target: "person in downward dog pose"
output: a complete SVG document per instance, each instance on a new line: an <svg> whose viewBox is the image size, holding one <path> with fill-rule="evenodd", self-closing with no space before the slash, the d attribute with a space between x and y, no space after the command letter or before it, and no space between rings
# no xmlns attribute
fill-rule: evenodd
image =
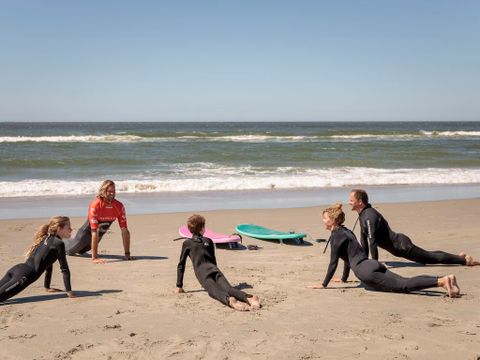
<svg viewBox="0 0 480 360"><path fill-rule="evenodd" d="M187 225L189 230L192 234L192 238L186 239L183 243L180 258L177 269L177 280L175 293L183 293L183 281L187 257L190 257L196 277L204 289L208 292L209 296L236 310L243 311L247 311L253 309L259 309L261 306L259 298L256 296L248 294L231 286L228 281L218 267L215 255L215 246L212 240L203 236L205 229L205 218L195 214L188 219Z"/></svg>
<svg viewBox="0 0 480 360"><path fill-rule="evenodd" d="M323 221L327 230L331 231L331 235L328 241L331 247L331 257L326 276L322 284L308 286L311 288L318 289L322 289L327 287L335 272L340 258L344 261L344 269L341 281L346 283L351 268L359 280L371 288L382 291L401 292L407 293L420 290L437 287L441 287L445 289L449 297L456 297L461 293L454 275L449 275L441 277L423 275L407 278L401 276L388 270L385 266L376 260L368 259L353 232L343 226L345 219L345 215L341 204L337 204L324 210L322 214Z"/></svg>
<svg viewBox="0 0 480 360"><path fill-rule="evenodd" d="M63 277L64 284L68 297L73 298L75 296L71 289L70 278L70 273L66 259L64 242L62 240L70 237L72 231L69 218L61 216L51 218L49 223L41 226L36 233L33 242L26 255L27 259L25 263L18 264L11 268L0 281L0 303L19 293L35 281L45 272L45 276L44 287L47 292L60 292L61 290L50 287L52 272L52 264L58 260Z"/></svg>

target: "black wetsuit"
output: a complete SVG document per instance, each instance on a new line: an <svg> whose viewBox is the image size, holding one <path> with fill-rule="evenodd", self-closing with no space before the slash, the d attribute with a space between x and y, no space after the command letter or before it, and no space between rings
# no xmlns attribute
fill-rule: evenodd
<svg viewBox="0 0 480 360"><path fill-rule="evenodd" d="M382 248L394 255L398 257L402 257L415 262L426 264L458 264L465 265L466 261L464 257L440 251L428 251L418 247L404 234L393 232L384 217L376 210L372 208L370 204L369 204L359 213L359 219L361 230L361 243L367 257L370 249L372 259L378 260L378 247Z"/></svg>
<svg viewBox="0 0 480 360"><path fill-rule="evenodd" d="M247 302L247 298L252 296L232 287L217 266L215 254L215 245L211 239L199 235L195 235L191 238L184 241L177 269L177 281L176 285L179 289L183 287L183 279L187 257L190 257L196 277L204 289L208 292L209 296L229 306L229 297L233 297L243 302Z"/></svg>
<svg viewBox="0 0 480 360"><path fill-rule="evenodd" d="M77 232L74 239L65 241L65 246L67 255L83 254L84 253L91 250L92 231L90 221L87 219ZM98 224L98 242L100 242L103 236L108 230L113 222L103 222Z"/></svg>
<svg viewBox="0 0 480 360"><path fill-rule="evenodd" d="M34 282L45 272L44 288L50 288L52 273L52 265L55 261L59 261L66 291L71 291L70 274L66 258L64 242L59 238L55 236L46 236L44 240L35 250L31 256L27 259L25 263L18 264L11 268L0 281L0 303L17 294Z"/></svg>
<svg viewBox="0 0 480 360"><path fill-rule="evenodd" d="M370 260L366 257L362 248L358 242L354 234L347 228L340 226L333 231L329 239L331 247L331 257L329 266L323 284L326 287L333 276L337 267L339 258L344 259L344 268L342 281L347 281L350 268L352 269L357 278L367 285L375 289L383 291L403 292L407 293L409 292L438 286L438 278L430 276L418 276L410 278L404 278L390 271L382 264L376 260Z"/></svg>

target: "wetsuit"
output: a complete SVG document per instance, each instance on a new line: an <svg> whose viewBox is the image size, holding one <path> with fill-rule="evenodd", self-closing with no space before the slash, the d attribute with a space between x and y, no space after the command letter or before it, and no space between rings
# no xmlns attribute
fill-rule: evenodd
<svg viewBox="0 0 480 360"><path fill-rule="evenodd" d="M177 269L177 281L176 285L179 289L183 287L183 279L187 257L190 257L196 277L204 289L208 292L209 296L221 302L226 305L229 305L229 297L233 297L243 302L247 302L247 298L252 296L240 290L233 288L229 283L221 271L218 269L215 254L215 245L211 239L198 235L193 235L193 237L184 241Z"/></svg>
<svg viewBox="0 0 480 360"><path fill-rule="evenodd" d="M74 239L65 242L66 251L68 255L81 254L91 250L92 231L98 231L99 242L114 221L118 218L120 228L127 228L126 212L122 203L115 199L113 200L111 204L106 203L102 198L97 198L90 203L88 211L88 218L87 220L78 231Z"/></svg>
<svg viewBox="0 0 480 360"><path fill-rule="evenodd" d="M458 264L465 265L466 261L464 257L440 251L428 251L418 247L404 234L393 232L384 217L376 210L372 208L370 204L369 204L359 213L359 219L361 230L361 243L367 257L370 249L372 259L378 260L378 247L382 248L394 255L398 257L402 257L415 262L426 264Z"/></svg>
<svg viewBox="0 0 480 360"><path fill-rule="evenodd" d="M0 281L0 303L17 294L34 282L45 272L44 288L50 288L52 273L52 264L58 260L60 265L66 291L71 291L70 274L65 254L65 249L64 242L59 238L55 236L46 236L44 241L38 246L26 261L25 263L18 264L11 268Z"/></svg>
<svg viewBox="0 0 480 360"><path fill-rule="evenodd" d="M370 260L366 257L362 248L358 242L354 234L347 228L340 226L333 231L329 239L331 247L331 257L329 266L323 284L326 287L333 276L337 267L339 258L343 259L345 265L342 278L342 281L347 281L350 269L351 268L358 279L368 286L381 291L406 292L404 293L438 286L438 278L430 276L418 276L410 278L404 278L390 271L382 264L376 260Z"/></svg>

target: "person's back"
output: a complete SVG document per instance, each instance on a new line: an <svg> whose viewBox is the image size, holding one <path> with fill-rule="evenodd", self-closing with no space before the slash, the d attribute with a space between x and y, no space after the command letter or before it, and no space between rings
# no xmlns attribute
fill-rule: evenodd
<svg viewBox="0 0 480 360"><path fill-rule="evenodd" d="M183 265L180 270L184 272L184 259L187 255L191 259L195 275L201 284L203 285L205 280L208 275L215 272L219 272L216 261L214 246L215 246L212 240L201 235L193 235L192 238L185 240L182 247L182 251L180 261Z"/></svg>
<svg viewBox="0 0 480 360"><path fill-rule="evenodd" d="M63 241L55 236L50 235L43 241L28 258L25 263L31 267L34 270L38 277L48 268L52 266L55 261L59 260L60 266L62 272L67 272L69 271L67 263L65 257L65 246Z"/></svg>

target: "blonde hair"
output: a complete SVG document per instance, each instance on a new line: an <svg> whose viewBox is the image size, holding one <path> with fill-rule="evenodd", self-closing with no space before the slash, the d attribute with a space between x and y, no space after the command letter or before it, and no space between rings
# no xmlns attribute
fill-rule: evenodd
<svg viewBox="0 0 480 360"><path fill-rule="evenodd" d="M336 204L331 206L323 211L322 215L326 213L333 222L337 225L341 225L344 223L345 219L345 214L342 209L342 204L340 203L336 203Z"/></svg>
<svg viewBox="0 0 480 360"><path fill-rule="evenodd" d="M96 195L99 198L105 198L107 189L110 186L115 186L115 185L114 181L110 180L104 180L101 185Z"/></svg>
<svg viewBox="0 0 480 360"><path fill-rule="evenodd" d="M26 254L24 255L28 258L36 249L44 239L46 235L56 235L59 228L64 228L70 221L69 217L63 216L57 216L51 218L48 224L45 224L39 227L36 233L35 233L33 242Z"/></svg>

